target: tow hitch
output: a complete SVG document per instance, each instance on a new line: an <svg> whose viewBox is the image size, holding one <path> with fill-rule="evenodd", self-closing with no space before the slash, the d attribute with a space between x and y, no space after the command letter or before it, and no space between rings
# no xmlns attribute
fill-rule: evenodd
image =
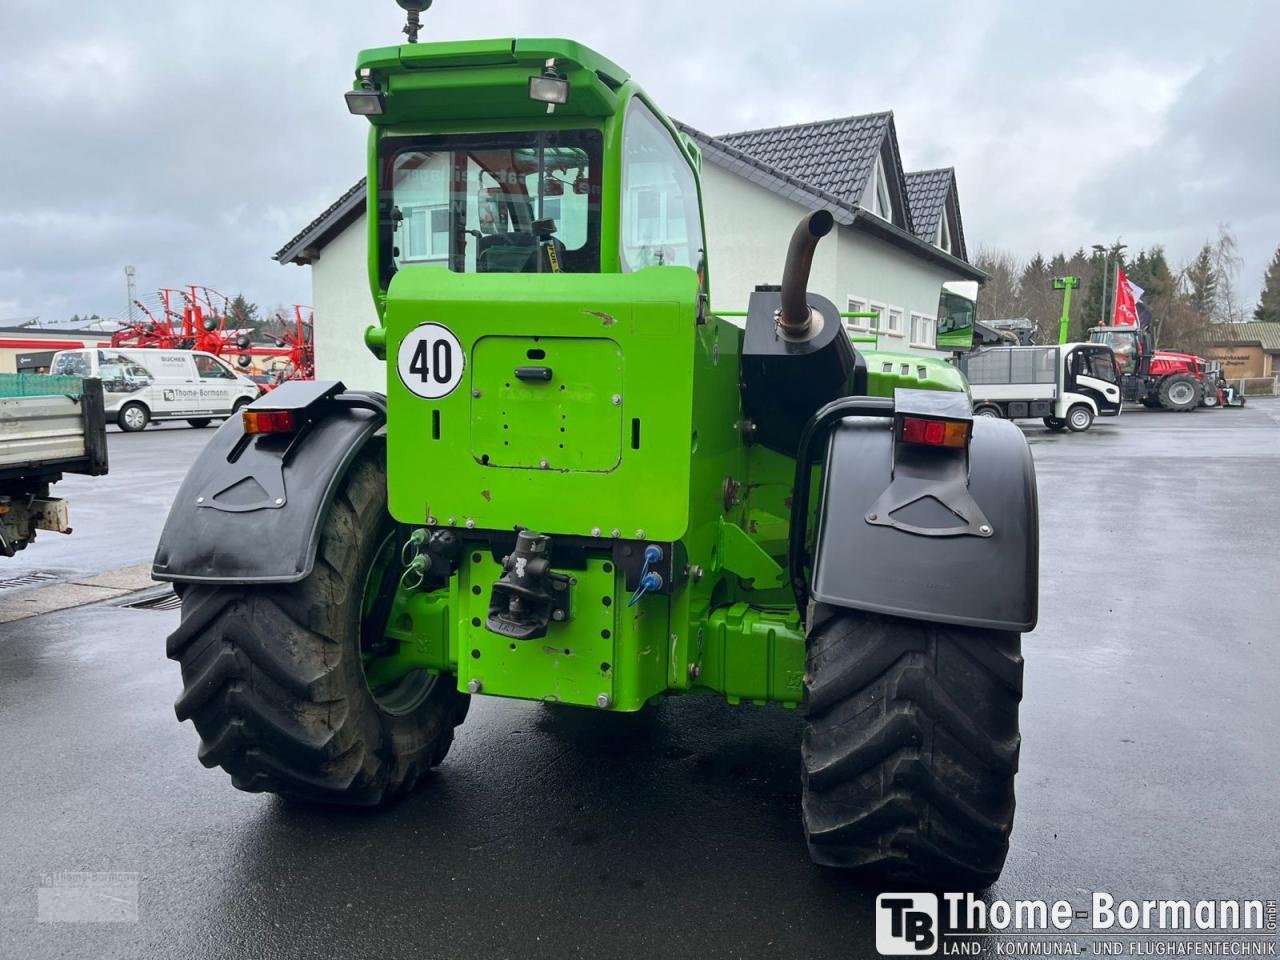
<svg viewBox="0 0 1280 960"><path fill-rule="evenodd" d="M501 578L493 584L486 626L493 633L519 640L530 640L545 636L550 621L563 622L569 619L570 579L567 575L551 572L551 537L522 529L517 535L515 548L502 562L504 572Z"/></svg>

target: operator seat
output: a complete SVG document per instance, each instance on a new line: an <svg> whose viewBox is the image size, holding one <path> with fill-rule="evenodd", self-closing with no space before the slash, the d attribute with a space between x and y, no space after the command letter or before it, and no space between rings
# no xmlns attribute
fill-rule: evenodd
<svg viewBox="0 0 1280 960"><path fill-rule="evenodd" d="M538 238L531 233L515 232L480 237L477 244L477 273L539 273L538 259L540 254ZM559 239L551 238L561 269L565 269L566 247ZM550 265L544 255L541 267L543 272L550 272Z"/></svg>

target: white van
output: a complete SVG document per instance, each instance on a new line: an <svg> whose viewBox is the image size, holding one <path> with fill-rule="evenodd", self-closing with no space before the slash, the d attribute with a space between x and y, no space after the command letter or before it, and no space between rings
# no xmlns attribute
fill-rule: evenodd
<svg viewBox="0 0 1280 960"><path fill-rule="evenodd" d="M204 352L182 350L98 348L62 351L55 354L50 367L50 374L98 378L102 380L107 416L114 417L122 431L133 432L142 430L153 420L185 420L197 429L207 426L212 419L229 417L260 395L260 387L219 358Z"/></svg>

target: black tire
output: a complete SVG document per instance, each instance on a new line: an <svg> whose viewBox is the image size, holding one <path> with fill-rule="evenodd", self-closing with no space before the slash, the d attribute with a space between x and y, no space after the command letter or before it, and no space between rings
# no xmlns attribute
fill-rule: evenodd
<svg viewBox="0 0 1280 960"><path fill-rule="evenodd" d="M1093 410L1081 402L1072 406L1067 413L1066 424L1072 432L1084 432L1090 428L1094 419Z"/></svg>
<svg viewBox="0 0 1280 960"><path fill-rule="evenodd" d="M150 412L144 404L136 401L132 401L122 406L117 415L117 423L120 429L125 432L139 432L145 429L150 422Z"/></svg>
<svg viewBox="0 0 1280 960"><path fill-rule="evenodd" d="M1182 412L1194 410L1200 405L1202 394L1202 383L1190 374L1175 374L1164 379L1160 384L1159 395L1161 405L1167 409Z"/></svg>
<svg viewBox="0 0 1280 960"><path fill-rule="evenodd" d="M1001 410L997 407L989 405L980 405L974 412L974 416L982 416L990 418L1003 419L1004 416Z"/></svg>
<svg viewBox="0 0 1280 960"><path fill-rule="evenodd" d="M1043 417L1043 424L1049 429L1055 431L1062 431L1068 426L1065 420L1055 417Z"/></svg>
<svg viewBox="0 0 1280 960"><path fill-rule="evenodd" d="M208 427L211 422L211 418L195 418L186 420L190 426L197 429L202 429Z"/></svg>
<svg viewBox="0 0 1280 960"><path fill-rule="evenodd" d="M167 656L180 662L184 689L175 706L179 720L192 719L202 741L198 756L206 767L221 766L240 790L272 792L296 800L355 806L375 806L408 793L443 760L468 709L470 697L457 691L455 677L415 671L375 698L366 681L361 657L359 624L368 575L393 529L388 513L384 452L363 452L348 471L323 523L315 569L297 584L236 587L189 585L182 590L182 621L167 643Z"/></svg>
<svg viewBox="0 0 1280 960"><path fill-rule="evenodd" d="M1202 405L1208 408L1215 408L1219 406L1218 394L1216 388L1210 387L1202 391L1202 397L1201 401Z"/></svg>
<svg viewBox="0 0 1280 960"><path fill-rule="evenodd" d="M811 857L816 863L848 870L861 882L926 889L982 889L998 879L1006 857L1015 808L1014 781L1019 755L1018 705L1022 695L1023 664L1018 633L935 624L817 605L808 640L802 758L804 827Z"/></svg>
<svg viewBox="0 0 1280 960"><path fill-rule="evenodd" d="M231 413L227 419L232 419L239 416L242 410L252 402L249 398L243 397L239 397L233 404Z"/></svg>

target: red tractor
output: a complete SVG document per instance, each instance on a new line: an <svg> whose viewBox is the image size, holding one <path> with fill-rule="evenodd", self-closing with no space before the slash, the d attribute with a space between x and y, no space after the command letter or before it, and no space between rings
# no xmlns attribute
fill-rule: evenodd
<svg viewBox="0 0 1280 960"><path fill-rule="evenodd" d="M1184 412L1194 410L1202 405L1215 406L1219 403L1217 376L1211 377L1207 359L1190 354L1155 349L1151 326L1151 313L1141 301L1138 305L1139 324L1135 326L1101 326L1090 329L1090 341L1111 346L1120 367L1122 399L1129 402L1138 402L1149 408L1160 408Z"/></svg>

